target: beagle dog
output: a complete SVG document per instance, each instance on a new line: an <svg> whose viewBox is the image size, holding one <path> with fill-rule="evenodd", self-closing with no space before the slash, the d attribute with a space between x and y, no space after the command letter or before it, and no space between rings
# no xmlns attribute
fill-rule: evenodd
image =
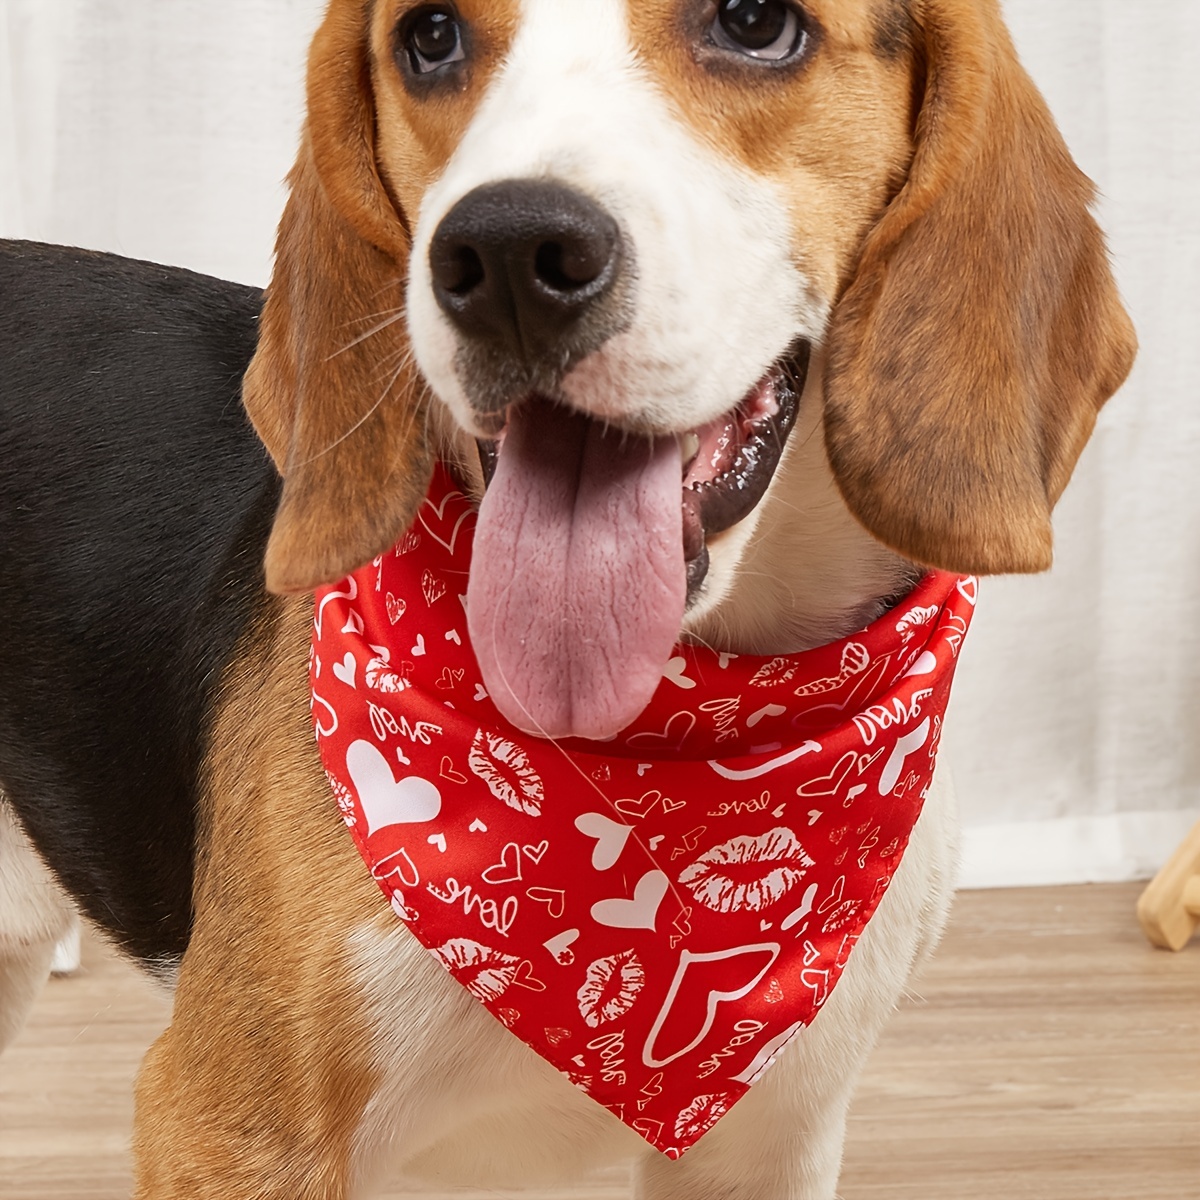
<svg viewBox="0 0 1200 1200"><path fill-rule="evenodd" d="M36 990L69 893L118 944L175 987L174 1017L139 1074L134 1142L138 1198L358 1197L390 1178L492 1187L559 1184L597 1166L634 1159L637 1194L647 1200L831 1200L855 1078L917 960L938 938L953 890L956 832L949 786L936 779L904 859L828 1004L746 1097L678 1163L665 1160L528 1050L450 979L383 903L337 819L311 733L307 670L314 587L340 578L389 548L412 521L439 458L480 498L488 462L514 495L552 467L562 425L577 444L605 430L670 446L680 468L684 578L668 603L613 618L631 638L685 637L734 653L789 654L848 634L885 611L929 566L974 573L1042 571L1051 561L1050 515L1104 402L1126 378L1136 348L1089 205L1094 197L1016 56L993 0L332 0L310 53L308 115L265 303L252 291L149 265L19 243L0 249L0 571L9 613L0 643L1 1002L9 1031ZM638 712L662 669L651 648L626 694L596 700L578 674L534 664L502 613L482 671L514 718L556 735L614 733ZM474 566L485 605L513 590L548 632L563 605L537 556L502 519ZM636 521L613 557L585 548L568 563L577 596L648 576Z"/></svg>

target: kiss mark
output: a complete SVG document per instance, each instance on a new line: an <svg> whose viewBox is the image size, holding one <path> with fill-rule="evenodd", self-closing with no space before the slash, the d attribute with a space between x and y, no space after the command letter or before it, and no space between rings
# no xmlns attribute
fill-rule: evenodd
<svg viewBox="0 0 1200 1200"><path fill-rule="evenodd" d="M682 871L677 880L688 887L697 901L713 911L726 913L742 910L761 911L779 902L801 879L814 862L789 828L778 827L756 837L740 835L710 849Z"/></svg>
<svg viewBox="0 0 1200 1200"><path fill-rule="evenodd" d="M595 960L588 966L584 982L577 992L578 1009L586 1024L592 1028L617 1020L632 1008L645 984L645 972L641 962L632 949L617 954Z"/></svg>

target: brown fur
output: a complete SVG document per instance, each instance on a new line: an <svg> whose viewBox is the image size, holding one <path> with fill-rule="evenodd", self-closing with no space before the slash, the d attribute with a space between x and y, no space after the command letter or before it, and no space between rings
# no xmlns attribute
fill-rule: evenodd
<svg viewBox="0 0 1200 1200"><path fill-rule="evenodd" d="M1102 236L1089 212L1093 187L1074 165L1037 90L1021 68L993 0L928 0L915 9L927 80L909 181L869 237L833 319L826 381L827 437L831 463L846 502L866 527L886 544L921 563L961 571L988 573L1044 570L1051 562L1050 512L1068 480L1100 407L1126 378L1137 343L1112 281Z"/></svg>
<svg viewBox="0 0 1200 1200"><path fill-rule="evenodd" d="M246 640L245 653L226 682L207 772L205 827L198 861L194 934L181 970L172 1023L148 1054L139 1077L135 1147L138 1200L242 1200L336 1200L347 1192L352 1136L375 1084L346 935L375 917L394 924L331 803L312 736L306 668L312 606L297 600L273 602L261 625Z"/></svg>
<svg viewBox="0 0 1200 1200"><path fill-rule="evenodd" d="M403 318L410 235L405 206L415 206L421 191L452 151L487 80L486 64L500 61L513 27L515 12L484 11L478 21L481 63L461 95L424 103L405 94L391 60L391 33L408 4L334 0L312 45L308 73L308 120L277 242L275 272L265 303L259 347L245 381L245 407L286 481L266 560L267 587L278 593L303 592L342 577L390 545L409 523L427 488L432 466L425 388L412 364ZM484 5L464 4L465 16Z"/></svg>

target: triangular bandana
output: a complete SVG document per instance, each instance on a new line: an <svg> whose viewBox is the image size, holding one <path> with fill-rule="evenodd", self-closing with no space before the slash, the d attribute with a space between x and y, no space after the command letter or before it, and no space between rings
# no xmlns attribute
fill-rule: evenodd
<svg viewBox="0 0 1200 1200"><path fill-rule="evenodd" d="M549 742L518 733L490 704L467 637L464 603L476 513L442 466L417 519L392 552L317 596L311 665L313 716L320 752L339 808L368 866L399 916L451 974L517 1036L657 1149L676 1158L727 1112L825 1002L899 863L929 785L955 662L975 604L976 580L940 573L928 574L906 600L858 635L800 654L758 659L681 645L646 711L611 743Z"/></svg>

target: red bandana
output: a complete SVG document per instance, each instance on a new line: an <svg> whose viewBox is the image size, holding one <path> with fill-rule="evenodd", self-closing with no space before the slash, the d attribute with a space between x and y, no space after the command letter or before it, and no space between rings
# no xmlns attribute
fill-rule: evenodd
<svg viewBox="0 0 1200 1200"><path fill-rule="evenodd" d="M899 863L929 785L955 661L975 604L976 580L930 573L904 602L857 635L807 652L764 659L679 646L648 709L612 742L544 741L515 731L488 700L466 633L464 606L475 512L440 466L428 499L395 550L317 597L311 669L314 726L330 784L359 850L399 916L446 969L516 1035L659 1150L676 1158L727 1112L825 1002Z"/></svg>

